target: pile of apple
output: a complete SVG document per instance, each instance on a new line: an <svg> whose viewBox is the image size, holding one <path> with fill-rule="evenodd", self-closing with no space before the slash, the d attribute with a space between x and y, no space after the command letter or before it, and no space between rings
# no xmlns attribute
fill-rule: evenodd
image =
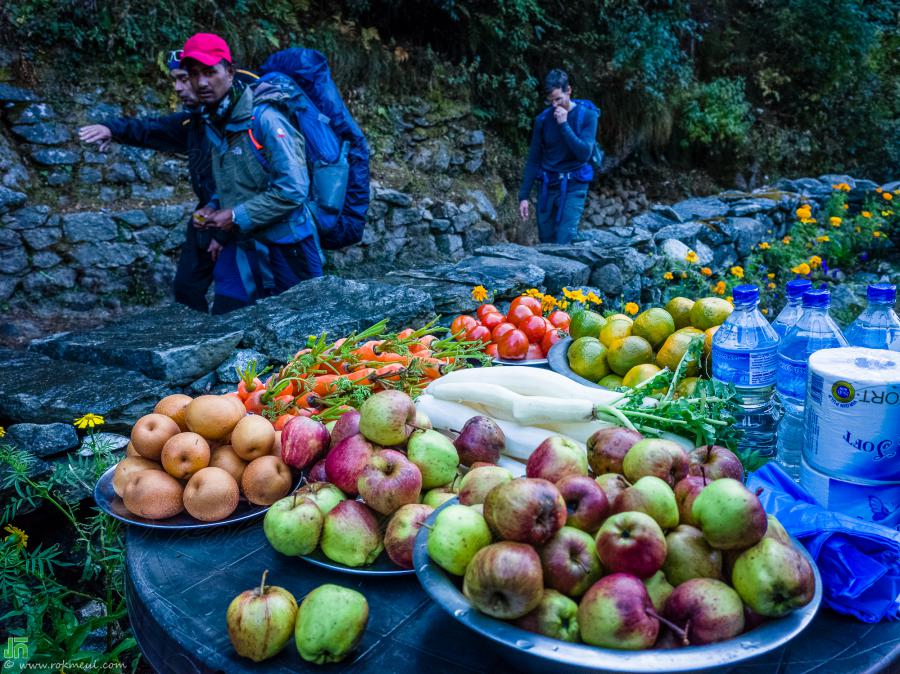
<svg viewBox="0 0 900 674"><path fill-rule="evenodd" d="M204 522L220 521L232 515L242 497L254 505L268 506L289 493L293 485L291 470L280 458L279 435L269 420L259 415L248 415L241 401L235 395L204 395L193 399L188 395L176 394L160 399L153 412L140 418L133 426L126 455L116 466L112 482L113 489L130 512L145 519L158 520L172 517L185 510L192 516Z"/></svg>
<svg viewBox="0 0 900 674"><path fill-rule="evenodd" d="M412 568L412 545L419 526L444 499L452 498L461 458L468 464L480 458L498 461L503 445L503 434L492 421L488 431L481 431L472 423L454 442L433 428L425 415L417 410L411 398L401 391L389 390L372 395L358 409L343 414L330 430L322 423L306 417L297 417L286 423L281 440L282 457L288 465L308 471L305 484L293 494L274 503L264 518L264 531L273 548L285 555L306 555L318 548L332 561L351 567L370 566L383 551L401 568Z"/></svg>
<svg viewBox="0 0 900 674"><path fill-rule="evenodd" d="M450 574L462 577L463 592L474 607L488 615L550 637L616 649L666 648L713 643L731 638L807 603L814 597L815 572L776 519L766 514L757 496L743 485L743 468L737 457L724 447L702 446L687 454L678 444L662 439L645 439L637 432L622 428L605 428L591 436L587 451L560 436L546 439L527 460L526 477L514 479L497 467L480 467L470 471L462 481L458 505L449 505L438 513L428 534L427 549L432 560Z"/></svg>

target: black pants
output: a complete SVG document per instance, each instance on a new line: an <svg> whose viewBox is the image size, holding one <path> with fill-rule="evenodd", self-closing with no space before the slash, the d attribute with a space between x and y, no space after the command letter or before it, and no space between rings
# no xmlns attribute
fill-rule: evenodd
<svg viewBox="0 0 900 674"><path fill-rule="evenodd" d="M174 296L176 301L195 310L205 313L209 313L209 308L206 298L206 294L213 281L213 275L214 263L210 254L207 250L209 243L209 233L201 233L189 220L187 227L186 235L177 265L174 283Z"/></svg>

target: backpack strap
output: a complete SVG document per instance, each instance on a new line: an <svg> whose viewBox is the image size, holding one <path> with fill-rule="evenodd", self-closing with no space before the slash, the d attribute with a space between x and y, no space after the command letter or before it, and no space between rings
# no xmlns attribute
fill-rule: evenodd
<svg viewBox="0 0 900 674"><path fill-rule="evenodd" d="M249 136L253 150L253 154L264 170L268 174L272 174L272 169L271 165L263 153L264 147L257 139L258 134L254 134L254 127L258 132L257 121L257 112L262 106L259 107L251 117L251 122L247 132Z"/></svg>

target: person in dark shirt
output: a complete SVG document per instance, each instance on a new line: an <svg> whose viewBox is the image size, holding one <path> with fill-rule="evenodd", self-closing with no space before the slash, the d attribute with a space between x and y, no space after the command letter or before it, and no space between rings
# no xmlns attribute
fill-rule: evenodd
<svg viewBox="0 0 900 674"><path fill-rule="evenodd" d="M594 149L599 113L595 106L587 101L574 101L568 76L563 70L554 69L544 79L544 89L551 107L543 111L535 118L530 145L519 194L519 213L524 222L528 220L530 209L529 199L535 182L539 182L539 195L536 211L539 239L543 243L570 243L577 232L593 171L590 160Z"/></svg>

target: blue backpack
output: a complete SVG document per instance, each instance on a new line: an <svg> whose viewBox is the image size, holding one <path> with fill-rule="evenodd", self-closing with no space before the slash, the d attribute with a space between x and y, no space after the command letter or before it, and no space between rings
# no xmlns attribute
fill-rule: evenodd
<svg viewBox="0 0 900 674"><path fill-rule="evenodd" d="M255 105L274 105L282 109L304 137L311 184L311 203L321 246L326 249L338 249L360 242L363 236L369 202L369 150L363 133L346 107L331 77L326 58L318 51L302 48L291 48L272 54L260 68L261 77L253 84ZM267 171L269 167L261 151L262 147L254 140L257 158Z"/></svg>

